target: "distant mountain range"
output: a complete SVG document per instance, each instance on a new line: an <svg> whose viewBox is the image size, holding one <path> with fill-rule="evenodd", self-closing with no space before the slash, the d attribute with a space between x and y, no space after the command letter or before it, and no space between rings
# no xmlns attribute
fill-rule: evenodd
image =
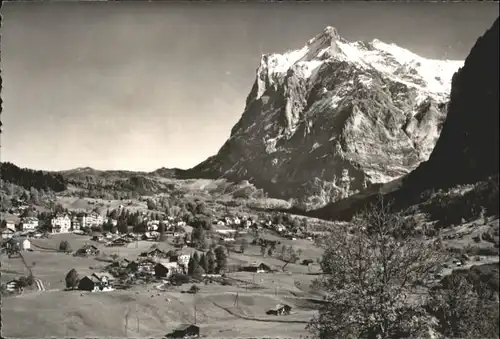
<svg viewBox="0 0 500 339"><path fill-rule="evenodd" d="M347 197L370 186L388 182L407 174L428 158L440 134L446 115L452 76L462 65L463 61L428 60L396 45L375 40L368 42L349 42L342 38L333 27L327 27L322 33L312 39L302 48L284 53L262 56L253 87L246 101L246 107L241 118L231 131L231 135L217 154L184 173L190 177L213 178L226 178L233 181L248 180L275 197L287 199L291 198L304 207L318 206Z"/></svg>

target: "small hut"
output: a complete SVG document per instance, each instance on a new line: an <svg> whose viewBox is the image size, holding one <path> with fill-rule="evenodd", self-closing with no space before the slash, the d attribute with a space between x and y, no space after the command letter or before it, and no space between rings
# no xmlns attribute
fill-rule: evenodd
<svg viewBox="0 0 500 339"><path fill-rule="evenodd" d="M22 241L21 245L21 249L24 251L31 250L31 241L30 243L29 239L26 239Z"/></svg>
<svg viewBox="0 0 500 339"><path fill-rule="evenodd" d="M167 338L182 338L190 336L199 336L200 332L200 330L199 326L190 324L183 324L178 327L172 332L166 335Z"/></svg>
<svg viewBox="0 0 500 339"><path fill-rule="evenodd" d="M284 304L278 304L272 309L266 312L266 314L271 315L275 315L279 316L284 315L289 315L291 312L292 307L288 305Z"/></svg>

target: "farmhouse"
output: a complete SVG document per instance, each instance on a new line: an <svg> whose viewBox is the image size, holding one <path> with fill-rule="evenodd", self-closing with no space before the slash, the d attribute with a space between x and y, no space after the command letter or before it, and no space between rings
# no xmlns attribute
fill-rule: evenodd
<svg viewBox="0 0 500 339"><path fill-rule="evenodd" d="M130 241L134 241L138 240L138 238L135 234L131 233L129 233L125 235L122 237Z"/></svg>
<svg viewBox="0 0 500 339"><path fill-rule="evenodd" d="M258 263L254 263L252 264L241 268L241 271L249 272L262 273L266 273L270 271L271 271L271 269L267 264L263 263L257 264Z"/></svg>
<svg viewBox="0 0 500 339"><path fill-rule="evenodd" d="M97 255L99 252L98 248L96 246L92 245L85 245L79 249L75 252L75 255Z"/></svg>
<svg viewBox="0 0 500 339"><path fill-rule="evenodd" d="M166 258L167 256L165 252L157 248L155 248L151 250L150 251L141 253L140 255L141 257L160 258Z"/></svg>
<svg viewBox="0 0 500 339"><path fill-rule="evenodd" d="M150 232L146 232L146 233L142 235L142 240L147 240L152 241L156 240L156 236L153 236Z"/></svg>
<svg viewBox="0 0 500 339"><path fill-rule="evenodd" d="M9 228L5 228L7 229L3 229L1 233L1 238L4 239L8 239L12 237L14 234L16 232Z"/></svg>
<svg viewBox="0 0 500 339"><path fill-rule="evenodd" d="M124 246L130 241L128 241L125 239L121 238L117 238L110 242L106 243L106 246Z"/></svg>
<svg viewBox="0 0 500 339"><path fill-rule="evenodd" d="M126 268L127 267L130 265L131 261L125 258L122 258L118 260L117 265L120 267Z"/></svg>
<svg viewBox="0 0 500 339"><path fill-rule="evenodd" d="M160 262L155 265L154 269L155 273L155 276L159 278L167 278L171 276L174 272L178 271L178 264L174 262L175 263L169 262Z"/></svg>
<svg viewBox="0 0 500 339"><path fill-rule="evenodd" d="M100 232L93 232L92 235L91 239L92 241L96 241L101 242L99 241L104 241L105 238L104 237Z"/></svg>
<svg viewBox="0 0 500 339"><path fill-rule="evenodd" d="M37 228L39 226L39 222L38 218L34 217L27 217L22 219L20 224L23 231L29 230L33 230Z"/></svg>
<svg viewBox="0 0 500 339"><path fill-rule="evenodd" d="M4 221L3 226L2 224L3 228L13 230L11 231L16 231L16 226L14 222L10 221Z"/></svg>
<svg viewBox="0 0 500 339"><path fill-rule="evenodd" d="M143 272L147 272L145 273L151 272L156 264L157 263L150 259L142 259L144 260L137 261L133 261L128 264L127 267L129 269L133 272L138 272L142 273Z"/></svg>
<svg viewBox="0 0 500 339"><path fill-rule="evenodd" d="M57 214L51 219L50 223L52 231L52 233L67 233L70 231L71 227L71 220L68 214Z"/></svg>
<svg viewBox="0 0 500 339"><path fill-rule="evenodd" d="M102 273L98 275L94 273L93 275L83 277L79 282L78 289L92 292L109 290L112 288L113 278L112 276L106 274L102 274Z"/></svg>
<svg viewBox="0 0 500 339"><path fill-rule="evenodd" d="M284 304L278 304L272 309L266 312L266 314L271 315L280 315L278 316L285 315L289 315L291 312L292 307L288 305Z"/></svg>
<svg viewBox="0 0 500 339"><path fill-rule="evenodd" d="M200 332L200 328L198 326L190 324L183 324L178 327L172 332L166 335L167 338L182 338L190 336L199 336Z"/></svg>
<svg viewBox="0 0 500 339"><path fill-rule="evenodd" d="M89 291L94 292L99 290L100 283L99 279L91 275L92 276L86 276L79 280L78 289L81 290Z"/></svg>

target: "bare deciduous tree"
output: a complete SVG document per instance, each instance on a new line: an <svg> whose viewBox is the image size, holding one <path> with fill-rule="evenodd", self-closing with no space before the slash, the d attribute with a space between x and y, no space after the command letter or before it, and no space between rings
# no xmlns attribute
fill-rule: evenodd
<svg viewBox="0 0 500 339"><path fill-rule="evenodd" d="M380 198L377 203L355 217L349 225L341 226L330 235L325 237L323 245L325 252L320 263L324 274L312 286L325 291L327 303L321 307L319 315L312 320L308 328L320 338L365 338L369 339L404 338L421 336L427 325L429 318L422 305L413 300L420 283L446 258L434 241L427 241L413 237L415 225L400 213L391 213L390 206Z"/></svg>

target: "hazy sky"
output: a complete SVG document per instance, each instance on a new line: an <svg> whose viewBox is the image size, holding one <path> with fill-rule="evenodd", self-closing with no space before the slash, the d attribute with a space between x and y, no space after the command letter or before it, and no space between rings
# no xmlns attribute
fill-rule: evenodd
<svg viewBox="0 0 500 339"><path fill-rule="evenodd" d="M328 25L335 26L343 37L349 40L379 39L386 42L393 42L424 56L437 58L464 59L477 39L491 25L498 15L498 3L370 3L364 2L342 3L276 4L262 3L115 3L5 3L2 9L3 20L1 46L2 55L3 99L1 160L13 162L22 167L56 170L87 166L102 169L153 170L162 166L188 168L216 153L243 112L245 100L252 86L261 54L299 48Z"/></svg>

